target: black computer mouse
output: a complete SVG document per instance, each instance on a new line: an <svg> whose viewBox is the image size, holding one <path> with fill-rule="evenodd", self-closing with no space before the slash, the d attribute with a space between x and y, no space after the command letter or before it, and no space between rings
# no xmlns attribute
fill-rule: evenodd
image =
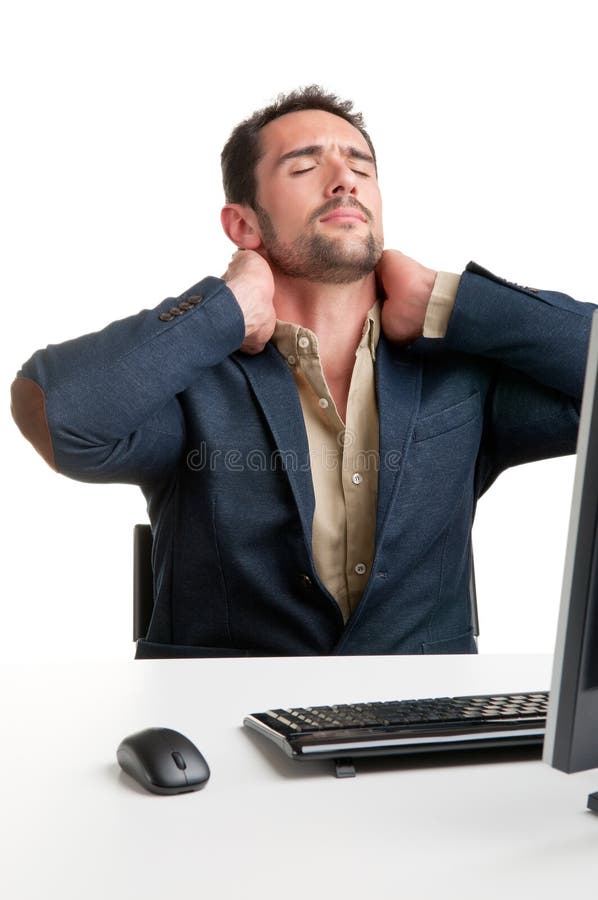
<svg viewBox="0 0 598 900"><path fill-rule="evenodd" d="M193 743L183 735L171 729L159 727L146 729L124 738L117 750L117 759L122 769L149 791L160 794L172 794L200 790L210 777L209 767L201 753Z"/></svg>

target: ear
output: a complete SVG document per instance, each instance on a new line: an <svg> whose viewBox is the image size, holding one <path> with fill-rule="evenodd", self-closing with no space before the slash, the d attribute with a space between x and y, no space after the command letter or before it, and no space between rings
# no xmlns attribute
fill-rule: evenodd
<svg viewBox="0 0 598 900"><path fill-rule="evenodd" d="M221 212L221 221L223 229L230 240L240 249L247 249L256 250L262 246L261 234L254 211L249 206L231 203L224 206Z"/></svg>

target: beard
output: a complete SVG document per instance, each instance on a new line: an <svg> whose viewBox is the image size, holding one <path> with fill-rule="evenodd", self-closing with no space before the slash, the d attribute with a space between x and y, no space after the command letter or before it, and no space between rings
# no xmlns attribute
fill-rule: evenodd
<svg viewBox="0 0 598 900"><path fill-rule="evenodd" d="M302 234L290 244L285 244L279 241L269 214L256 202L254 208L262 234L262 240L271 266L286 276L319 283L338 284L350 284L362 279L374 270L383 252L383 243L370 232L365 238L357 238L350 242L339 239L329 238L320 234ZM347 231L353 226L347 225Z"/></svg>

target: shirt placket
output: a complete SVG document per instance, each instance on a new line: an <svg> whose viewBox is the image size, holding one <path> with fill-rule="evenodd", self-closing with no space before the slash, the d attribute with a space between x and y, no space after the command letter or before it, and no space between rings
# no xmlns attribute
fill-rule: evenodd
<svg viewBox="0 0 598 900"><path fill-rule="evenodd" d="M366 369L373 364L366 334L357 352L349 393L342 463L342 478L345 503L347 529L346 573L349 607L352 612L359 602L370 574L374 549L375 517L377 490L377 455L368 448L371 429L378 427L373 379Z"/></svg>

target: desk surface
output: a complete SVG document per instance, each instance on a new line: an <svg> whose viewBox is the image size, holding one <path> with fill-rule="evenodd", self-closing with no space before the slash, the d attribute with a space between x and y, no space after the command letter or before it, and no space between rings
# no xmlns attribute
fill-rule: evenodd
<svg viewBox="0 0 598 900"><path fill-rule="evenodd" d="M481 656L151 661L150 662L0 666L3 722L1 747L0 894L11 900L153 900L157 898L343 898L371 897L448 898L561 897L598 885L598 817L584 809L588 792L598 790L598 770L567 776L530 757L511 762L500 755L476 763L470 755L457 762L438 758L417 765L398 759L357 760L357 778L335 779L331 762L294 763L266 741L241 727L245 713L281 706L549 688L550 657ZM168 797L146 794L119 769L114 755L123 736L154 724L181 730L199 746L211 766L211 780L201 792Z"/></svg>

